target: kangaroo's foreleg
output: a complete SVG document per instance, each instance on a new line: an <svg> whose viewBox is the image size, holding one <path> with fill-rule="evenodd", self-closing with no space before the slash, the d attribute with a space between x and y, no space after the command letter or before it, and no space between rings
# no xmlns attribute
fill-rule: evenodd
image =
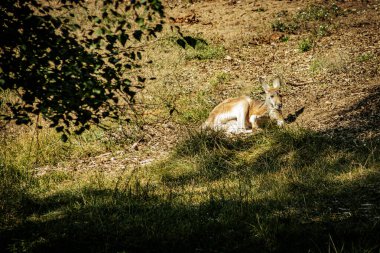
<svg viewBox="0 0 380 253"><path fill-rule="evenodd" d="M250 124L251 122L252 130L258 129L259 127L257 121L258 116L256 115L251 115L249 119Z"/></svg>
<svg viewBox="0 0 380 253"><path fill-rule="evenodd" d="M277 110L274 110L270 111L269 115L272 120L276 120L279 127L283 127L285 122L281 112Z"/></svg>
<svg viewBox="0 0 380 253"><path fill-rule="evenodd" d="M238 126L241 130L246 130L248 127L248 123L249 123L247 118L248 118L249 107L249 103L243 103L239 109L237 120Z"/></svg>

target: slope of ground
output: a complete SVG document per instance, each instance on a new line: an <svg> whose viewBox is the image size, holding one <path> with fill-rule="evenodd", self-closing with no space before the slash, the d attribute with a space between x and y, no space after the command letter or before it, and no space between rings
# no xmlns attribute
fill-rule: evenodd
<svg viewBox="0 0 380 253"><path fill-rule="evenodd" d="M321 131L338 131L357 136L378 137L379 113L379 74L380 38L379 1L347 1L338 5L342 14L331 18L331 21L318 23L308 30L324 28L326 33L313 38L312 50L300 53L300 42L305 38L311 37L310 32L300 29L293 34L272 31L273 23L284 16L291 17L308 10L308 6L319 3L315 1L264 1L203 1L184 8L182 4L173 9L173 16L193 17L197 22L181 22L183 31L202 36L214 43L219 43L226 47L228 57L221 60L200 64L195 72L211 75L217 71L223 71L231 77L226 88L234 91L223 94L223 97L228 97L232 94L242 94L254 91L258 86L258 77L280 75L286 83L284 90L285 108L285 115L293 114L303 107L303 112L292 124ZM327 16L334 3L329 3L324 11Z"/></svg>
<svg viewBox="0 0 380 253"><path fill-rule="evenodd" d="M184 36L191 36L197 43L195 50L188 45L185 50L177 45L178 34L168 30L154 42L147 45L145 53L146 60L154 60L142 69L144 76L157 78L147 82L145 91L139 95L135 110L144 117L136 125L112 127L108 130L96 129L63 145L48 131L35 135L37 130L10 128L0 134L4 148L1 153L0 215L0 251L15 252L323 252L378 252L380 245L380 210L379 159L380 127L380 1L263 1L249 0L169 1L165 3L173 25L179 26ZM284 113L288 123L285 129L269 128L249 136L226 136L222 133L198 131L200 125L212 108L226 98L244 94L261 99L263 94L257 78L266 77L268 81L278 74L283 79Z"/></svg>

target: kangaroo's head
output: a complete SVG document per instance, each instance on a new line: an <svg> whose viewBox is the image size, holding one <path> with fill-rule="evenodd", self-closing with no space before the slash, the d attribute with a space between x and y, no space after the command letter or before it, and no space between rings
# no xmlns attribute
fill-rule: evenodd
<svg viewBox="0 0 380 253"><path fill-rule="evenodd" d="M265 102L269 108L270 109L274 109L280 111L281 111L282 107L282 97L279 90L281 83L280 78L278 77L274 79L272 87L265 83L264 83L263 79L260 78L260 81L265 92L266 96Z"/></svg>

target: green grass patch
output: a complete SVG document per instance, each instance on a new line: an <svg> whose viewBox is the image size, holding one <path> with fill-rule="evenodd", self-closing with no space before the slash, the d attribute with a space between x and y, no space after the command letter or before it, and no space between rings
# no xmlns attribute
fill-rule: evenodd
<svg viewBox="0 0 380 253"><path fill-rule="evenodd" d="M222 72L218 73L217 73L211 78L210 82L210 86L211 85L213 89L217 89L221 86L229 81L230 81L231 77L232 76L228 73Z"/></svg>
<svg viewBox="0 0 380 253"><path fill-rule="evenodd" d="M220 59L224 57L225 55L225 51L224 47L215 45L209 45L204 43L200 43L195 46L195 48L191 48L187 49L186 54L186 59L189 60L205 60Z"/></svg>
<svg viewBox="0 0 380 253"><path fill-rule="evenodd" d="M2 135L0 142L2 148L0 151L0 161L5 166L15 168L22 171L28 171L38 167L56 164L74 159L92 156L122 148L130 140L124 136L124 133L120 132L116 126L112 126L109 130L102 129L95 126L88 131L79 136L73 135L70 137L69 141L65 143L61 141L60 136L55 130L46 128L38 130L33 127L23 126L19 126L19 128L15 127Z"/></svg>
<svg viewBox="0 0 380 253"><path fill-rule="evenodd" d="M360 62L367 62L375 58L375 55L373 53L369 52L370 53L363 53L357 57L357 61Z"/></svg>
<svg viewBox="0 0 380 253"><path fill-rule="evenodd" d="M208 99L208 91L199 91L197 93L178 98L176 102L178 108L178 112L174 120L182 124L190 124L199 123L203 121L207 118L209 113L211 109L211 104Z"/></svg>
<svg viewBox="0 0 380 253"><path fill-rule="evenodd" d="M301 52L305 52L310 51L313 47L313 43L315 43L311 40L313 39L307 38L306 39L302 39L299 43L298 45L299 49Z"/></svg>

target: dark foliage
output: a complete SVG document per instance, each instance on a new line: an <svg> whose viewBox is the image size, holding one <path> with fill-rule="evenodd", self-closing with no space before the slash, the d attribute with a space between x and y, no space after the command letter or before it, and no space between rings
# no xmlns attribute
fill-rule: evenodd
<svg viewBox="0 0 380 253"><path fill-rule="evenodd" d="M43 6L35 0L23 1L3 0L0 6L0 17L2 21L0 27L0 88L4 90L9 89L16 91L19 99L12 103L7 103L8 112L0 118L6 122L14 121L18 124L31 124L33 115L41 115L46 120L59 132L63 133L62 137L65 141L73 128L77 135L89 128L91 124L99 124L103 118L121 118L121 104L133 103L133 98L138 90L143 87L144 77L138 76L132 78L123 74L139 66L138 62L142 58L140 49L132 46L142 40L149 40L162 30L164 13L162 3L158 0L140 1L132 1L121 6L120 1L113 1L105 0L99 1L102 7L102 13L99 17L88 15L88 19L94 24L87 30L66 17L56 17L51 14L52 8L48 6ZM88 13L87 6L77 1L67 1L61 0L59 7L55 11L64 10L74 17L73 10L80 8ZM79 39L74 32L77 28L85 32Z"/></svg>

